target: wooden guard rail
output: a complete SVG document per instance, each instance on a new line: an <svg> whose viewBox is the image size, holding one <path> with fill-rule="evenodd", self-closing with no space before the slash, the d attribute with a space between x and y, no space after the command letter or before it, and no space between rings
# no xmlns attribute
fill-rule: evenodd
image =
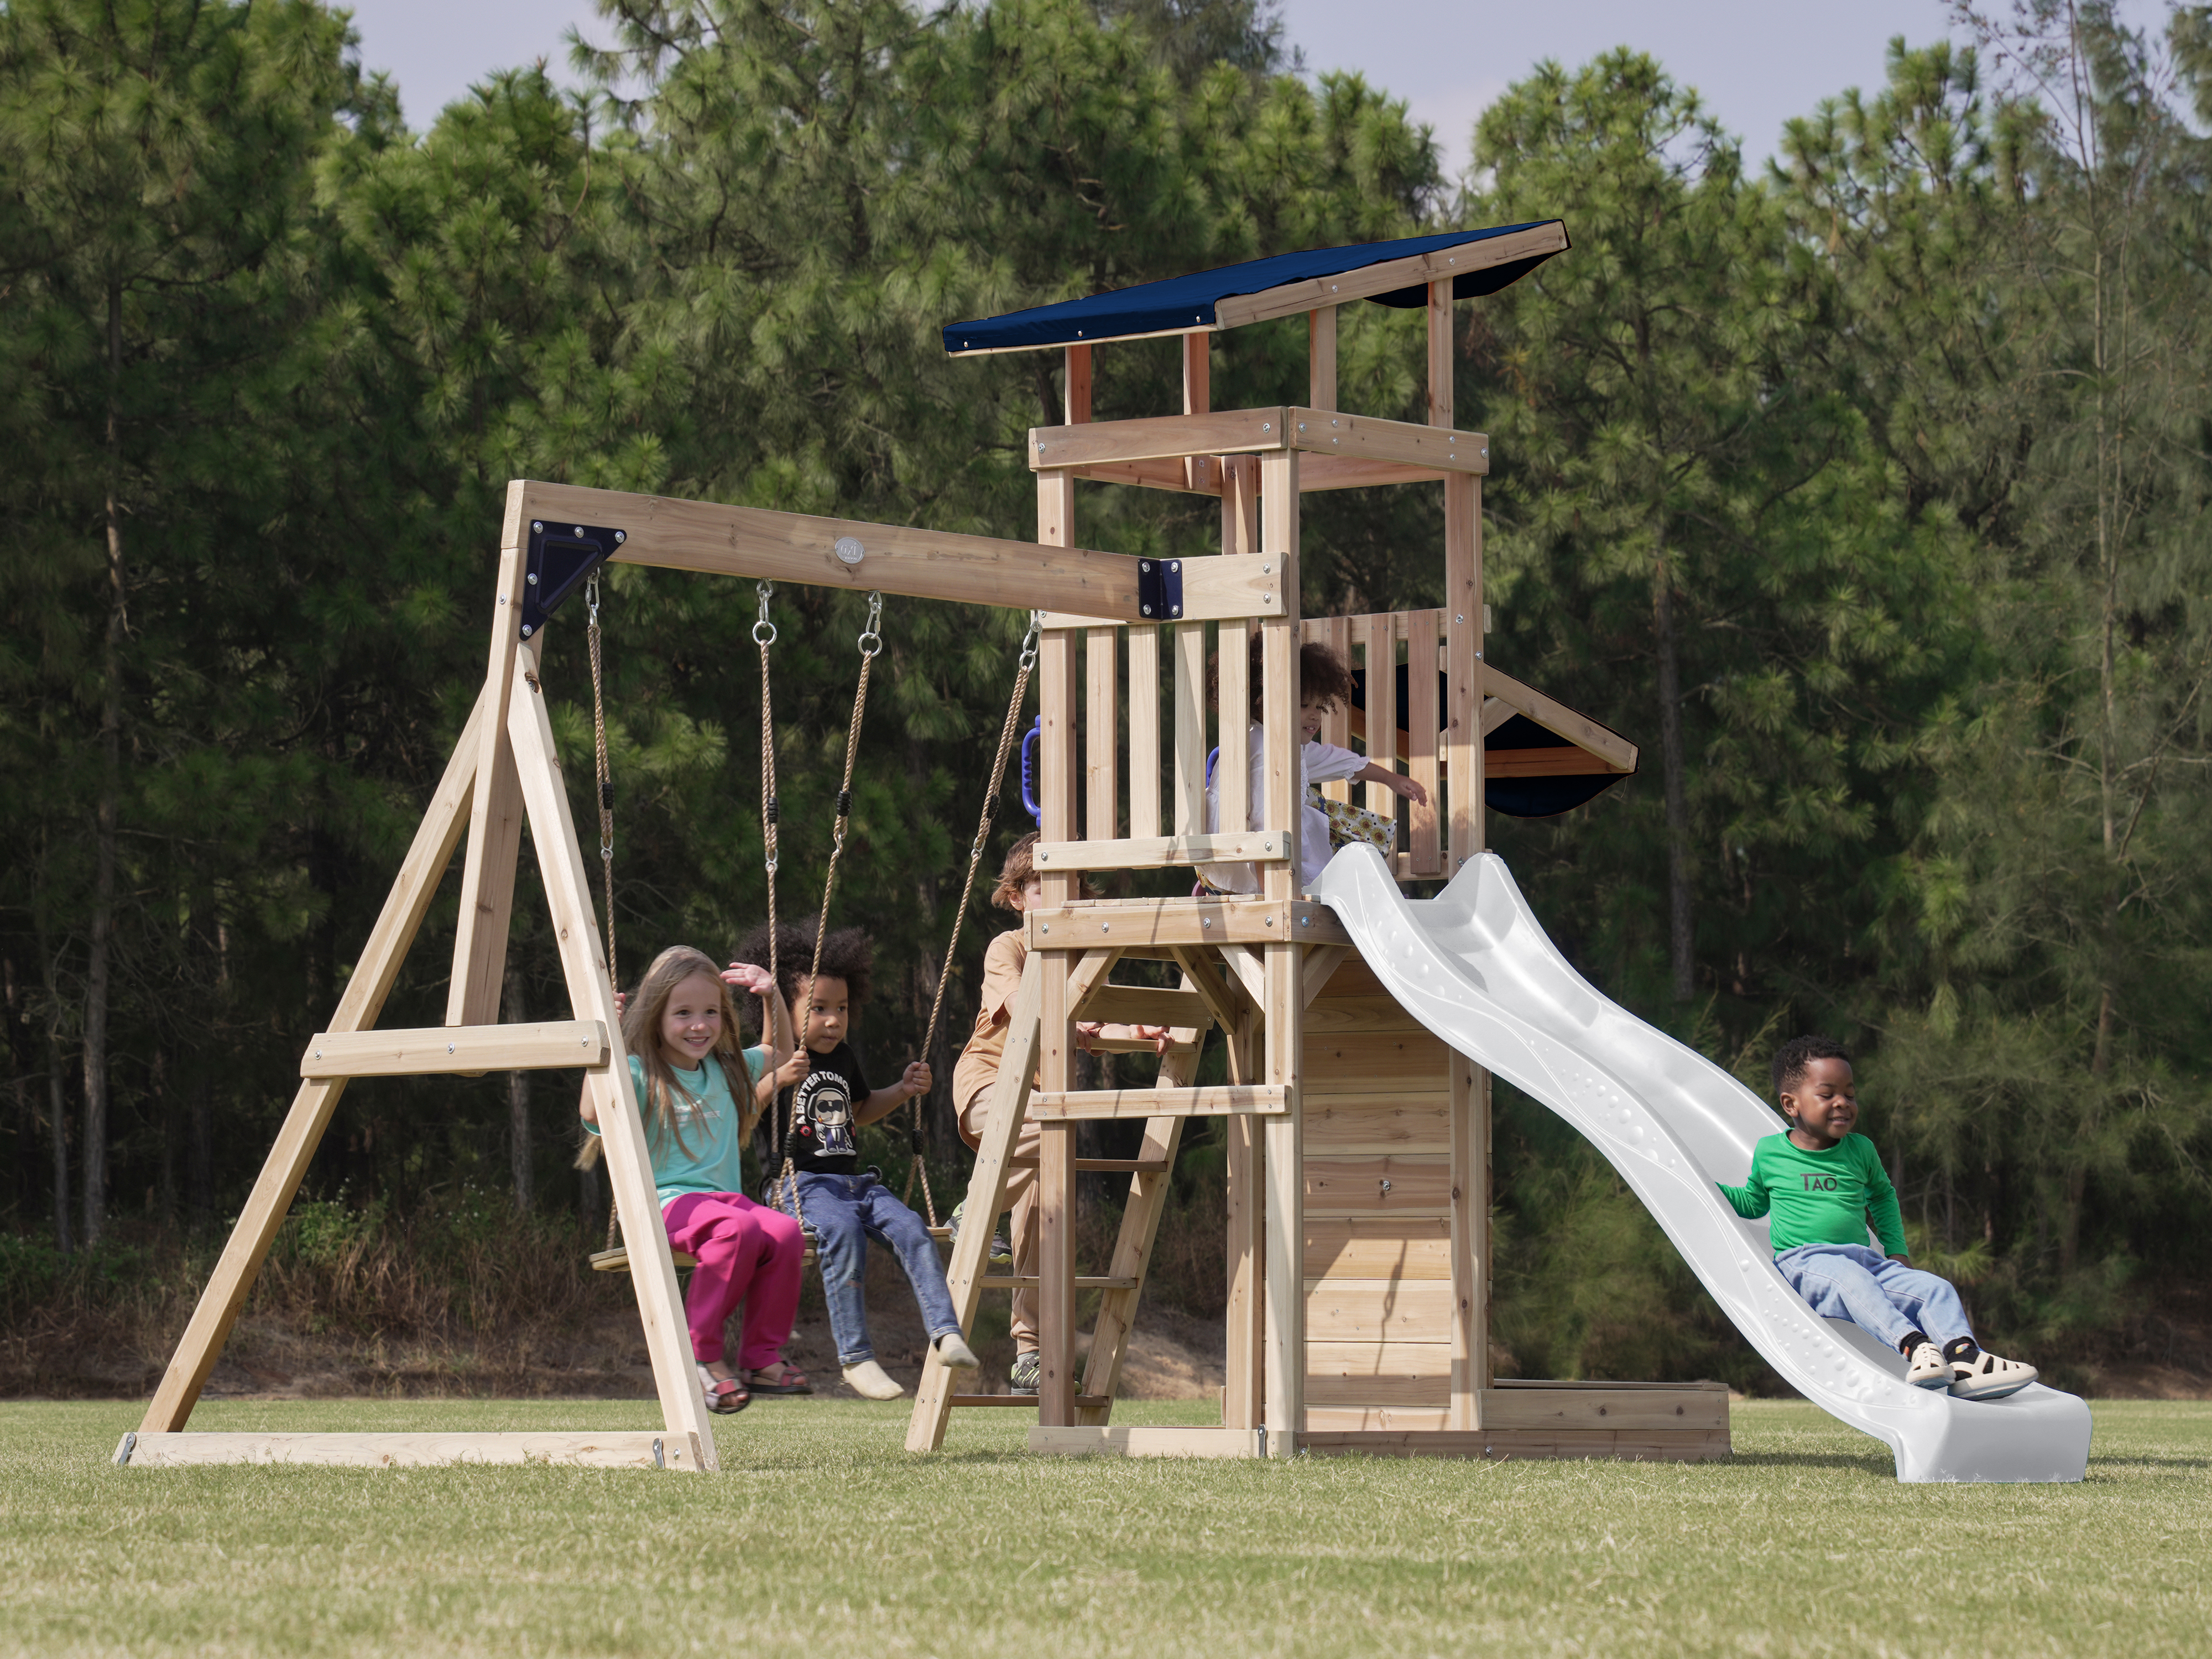
<svg viewBox="0 0 2212 1659"><path fill-rule="evenodd" d="M1249 622L1221 622L1213 647L1204 623L1070 629L1081 635L1085 689L1081 705L1081 841L1043 842L1036 851L1039 869L1060 872L1176 866L1215 862L1277 863L1287 856L1282 825L1247 831L1249 723L1220 719L1207 690L1209 655L1218 656L1220 706L1241 709L1251 702L1249 657L1242 644ZM1350 667L1367 671L1366 710L1334 709L1323 723L1322 740L1394 757L1428 793L1426 804L1407 803L1384 784L1366 784L1361 805L1401 825L1394 871L1401 879L1446 877L1450 733L1447 614L1439 609L1304 620L1300 639L1328 644ZM1207 754L1217 744L1222 832L1206 828ZM1350 800L1352 786L1341 781L1323 786L1326 795ZM1408 666L1406 706L1399 708L1396 668ZM1461 740L1479 755L1479 734ZM1500 704L1492 711L1499 720L1514 711ZM1394 732L1395 742L1373 738Z"/></svg>

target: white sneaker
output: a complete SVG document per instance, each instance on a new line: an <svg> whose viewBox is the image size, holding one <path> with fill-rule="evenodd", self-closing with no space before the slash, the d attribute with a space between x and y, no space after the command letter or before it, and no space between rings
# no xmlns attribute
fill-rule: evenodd
<svg viewBox="0 0 2212 1659"><path fill-rule="evenodd" d="M1954 1363L1954 1377L1948 1389L1951 1395L1963 1399L1992 1401L2004 1398L2038 1381L2037 1368L1981 1351L1971 1360Z"/></svg>
<svg viewBox="0 0 2212 1659"><path fill-rule="evenodd" d="M860 1364L842 1368L842 1376L845 1382L865 1398L881 1401L902 1398L905 1392L902 1387L892 1378L872 1358Z"/></svg>
<svg viewBox="0 0 2212 1659"><path fill-rule="evenodd" d="M1925 1340L1915 1346L1910 1356L1907 1380L1913 1387L1931 1389L1945 1389L1950 1388L1954 1377L1954 1367L1944 1358L1940 1347L1934 1341Z"/></svg>
<svg viewBox="0 0 2212 1659"><path fill-rule="evenodd" d="M959 1333L954 1332L938 1337L934 1345L941 1363L948 1368L968 1370L978 1369L981 1361L966 1343Z"/></svg>

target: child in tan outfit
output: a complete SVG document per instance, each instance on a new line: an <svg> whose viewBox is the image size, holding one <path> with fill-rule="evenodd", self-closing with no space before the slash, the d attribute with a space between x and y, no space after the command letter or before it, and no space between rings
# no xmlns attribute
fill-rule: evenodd
<svg viewBox="0 0 2212 1659"><path fill-rule="evenodd" d="M1018 925L995 938L985 952L980 1005L973 1031L955 1067L953 1085L959 1133L971 1150L979 1146L1009 1034L1011 1016L1027 958L1024 930ZM1013 1273L1034 1279L1037 1272L1036 1191L1041 1134L1034 1122L1024 1119L1013 1149L1014 1164L1008 1169L1005 1198L1012 1212ZM1018 1352L1008 1379L1016 1393L1035 1393L1040 1381L1036 1289L1031 1285L1013 1290L1011 1326ZM992 903L1018 915L1041 901L1042 883L1033 869L1032 852L1039 836L1025 835L1010 848L991 896ZM1079 1037L1137 1038L1152 1042L1164 1053L1170 1040L1165 1028L1080 1022ZM956 1224L992 1227L996 1217L965 1218L956 1210Z"/></svg>

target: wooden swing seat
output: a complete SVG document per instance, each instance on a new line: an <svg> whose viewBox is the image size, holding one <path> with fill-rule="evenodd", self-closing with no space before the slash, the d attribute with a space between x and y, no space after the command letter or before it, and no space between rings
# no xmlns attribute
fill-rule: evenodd
<svg viewBox="0 0 2212 1659"><path fill-rule="evenodd" d="M629 1260L626 1244L592 1253L588 1263L593 1272L629 1272ZM688 1252L672 1250L672 1263L678 1271L696 1267L696 1258ZM950 1244L952 1237L951 1227L939 1225L927 1230L933 1240L941 1245ZM802 1255L802 1267L817 1265L818 1258L817 1250L810 1246Z"/></svg>

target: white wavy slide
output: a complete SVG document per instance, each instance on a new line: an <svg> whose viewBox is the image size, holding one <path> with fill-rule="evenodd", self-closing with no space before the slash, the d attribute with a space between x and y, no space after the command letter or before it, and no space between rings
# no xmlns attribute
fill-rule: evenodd
<svg viewBox="0 0 2212 1659"><path fill-rule="evenodd" d="M1787 1127L1781 1116L1720 1067L1609 1001L1571 967L1539 925L1502 859L1480 854L1434 900L1406 899L1373 848L1356 844L1337 853L1313 890L1342 921L1365 959L1394 997L1442 1041L1543 1103L1591 1141L1623 1177L1731 1321L1784 1381L1836 1418L1891 1446L1899 1481L2081 1481L2091 1439L2091 1416L2082 1400L2037 1383L2003 1401L1970 1402L1906 1384L1905 1358L1869 1333L1816 1315L1773 1267L1765 1222L1744 1221L1714 1185L1747 1180L1754 1142Z"/></svg>

